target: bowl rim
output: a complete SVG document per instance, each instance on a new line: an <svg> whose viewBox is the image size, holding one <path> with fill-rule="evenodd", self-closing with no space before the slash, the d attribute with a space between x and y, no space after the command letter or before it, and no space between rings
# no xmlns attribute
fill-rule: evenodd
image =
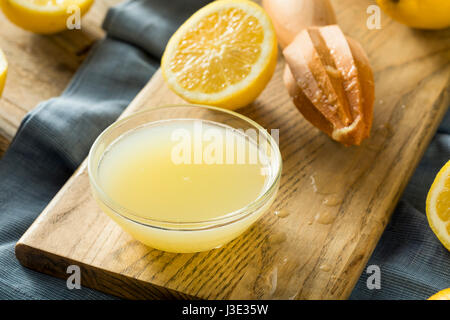
<svg viewBox="0 0 450 320"><path fill-rule="evenodd" d="M89 179L92 187L98 193L100 202L105 205L114 213L132 222L146 226L166 230L175 230L179 231L184 229L191 231L198 229L208 229L212 227L218 227L238 221L246 217L250 216L266 203L271 197L274 191L277 191L282 171L282 158L278 144L265 128L260 125L255 121L243 115L231 110L206 105L190 104L169 104L155 107L149 107L120 118L104 129L91 146L87 160L87 166ZM210 219L194 221L183 221L163 220L143 217L129 209L124 207L109 197L98 182L93 171L94 152L98 147L104 138L112 131L131 119L140 117L144 114L164 109L175 108L178 107L193 107L207 109L228 114L231 116L238 118L248 123L260 132L262 132L269 143L271 151L275 151L276 163L278 168L276 174L273 175L265 190L258 197L248 204L241 208L224 215ZM146 123L145 125L153 123L161 120L157 120ZM158 225L162 223L165 227ZM206 227L200 227L206 224Z"/></svg>

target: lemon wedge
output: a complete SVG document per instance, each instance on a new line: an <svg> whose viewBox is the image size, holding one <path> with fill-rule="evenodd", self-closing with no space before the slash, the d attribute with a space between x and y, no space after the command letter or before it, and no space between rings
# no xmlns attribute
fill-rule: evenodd
<svg viewBox="0 0 450 320"><path fill-rule="evenodd" d="M8 64L5 56L2 50L0 50L0 96L1 96L5 85L8 67Z"/></svg>
<svg viewBox="0 0 450 320"><path fill-rule="evenodd" d="M444 246L450 251L450 161L448 161L442 168L437 175L428 193L426 204L426 211L429 224L431 228Z"/></svg>
<svg viewBox="0 0 450 320"><path fill-rule="evenodd" d="M450 300L450 288L448 288L441 291L440 291L429 298L428 300Z"/></svg>
<svg viewBox="0 0 450 320"><path fill-rule="evenodd" d="M67 23L68 19L75 19L80 17L88 11L94 0L0 0L0 6L6 17L12 22L23 29L40 34L50 34L59 32L67 29Z"/></svg>
<svg viewBox="0 0 450 320"><path fill-rule="evenodd" d="M231 109L236 109L252 102L263 90L272 76L275 69L277 58L277 44L275 32L271 20L260 6L250 1L244 0L220 0L215 1L199 10L180 27L169 41L163 56L161 64L162 73L169 87L177 94L187 101L194 103L211 105Z"/></svg>

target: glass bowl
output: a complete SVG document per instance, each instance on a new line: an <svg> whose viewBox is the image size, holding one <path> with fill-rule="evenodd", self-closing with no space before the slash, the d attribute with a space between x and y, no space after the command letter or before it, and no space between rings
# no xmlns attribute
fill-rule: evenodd
<svg viewBox="0 0 450 320"><path fill-rule="evenodd" d="M148 246L164 251L181 253L198 252L217 248L236 238L246 230L266 212L273 202L278 191L282 167L281 155L277 143L267 131L251 119L232 111L208 106L190 105L174 105L147 109L124 118L114 123L102 132L92 146L88 158L88 173L93 195L102 210L127 232L139 241ZM236 129L245 131L251 129L259 133L257 145L267 157L269 168L265 185L260 195L246 206L237 210L213 219L199 221L179 222L145 218L127 208L120 205L107 195L103 189L99 180L99 169L102 158L108 147L124 134L138 127L165 120L176 120L179 119L192 119L204 121L212 121Z"/></svg>

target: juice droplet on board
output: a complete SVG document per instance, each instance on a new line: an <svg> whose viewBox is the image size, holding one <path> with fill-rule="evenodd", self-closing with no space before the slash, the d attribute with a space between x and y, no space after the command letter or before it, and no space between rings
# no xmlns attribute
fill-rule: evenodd
<svg viewBox="0 0 450 320"><path fill-rule="evenodd" d="M282 210L278 210L274 212L275 215L280 218L285 218L289 216L290 214L290 212L285 209L280 209Z"/></svg>
<svg viewBox="0 0 450 320"><path fill-rule="evenodd" d="M329 181L329 177L325 178L320 178L316 173L312 175L310 175L310 179L311 183L314 193L325 195L336 193L339 190L336 190L337 186L336 184L330 184Z"/></svg>
<svg viewBox="0 0 450 320"><path fill-rule="evenodd" d="M270 297L271 295L272 297L275 292L277 287L278 277L278 270L277 266L275 266L268 276L268 283L270 288L269 293Z"/></svg>
<svg viewBox="0 0 450 320"><path fill-rule="evenodd" d="M318 190L315 177L316 176L312 175L310 176L311 182L311 184L313 188L313 190L316 194L318 191Z"/></svg>
<svg viewBox="0 0 450 320"><path fill-rule="evenodd" d="M285 233L279 232L278 233L274 233L274 234L270 236L269 241L270 239L271 244L276 245L276 244L280 244L286 241L287 239L287 237Z"/></svg>
<svg viewBox="0 0 450 320"><path fill-rule="evenodd" d="M334 207L332 206L336 206L342 203L343 201L342 199L335 195L332 195L325 198L322 203L327 206Z"/></svg>
<svg viewBox="0 0 450 320"><path fill-rule="evenodd" d="M325 211L318 213L315 217L315 221L320 224L329 224L333 223L336 218L336 213L329 211Z"/></svg>
<svg viewBox="0 0 450 320"><path fill-rule="evenodd" d="M319 267L319 268L321 271L328 272L331 270L331 266L328 264L324 264Z"/></svg>
<svg viewBox="0 0 450 320"><path fill-rule="evenodd" d="M389 137L393 136L394 135L394 131L390 123L386 123L380 126L379 127L377 131L378 131L384 135L384 136Z"/></svg>

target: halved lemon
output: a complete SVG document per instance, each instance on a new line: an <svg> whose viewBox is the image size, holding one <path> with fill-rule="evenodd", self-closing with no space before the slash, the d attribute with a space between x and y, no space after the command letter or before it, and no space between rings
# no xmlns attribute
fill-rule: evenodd
<svg viewBox="0 0 450 320"><path fill-rule="evenodd" d="M450 288L448 288L441 291L440 291L429 298L428 300L450 300Z"/></svg>
<svg viewBox="0 0 450 320"><path fill-rule="evenodd" d="M437 175L428 193L426 204L426 211L429 224L431 228L443 245L450 251L450 161L448 161L442 168Z"/></svg>
<svg viewBox="0 0 450 320"><path fill-rule="evenodd" d="M161 66L163 75L170 88L177 94L186 100L193 103L212 105L229 109L236 109L252 102L263 90L272 76L276 65L277 57L277 44L275 32L271 20L260 6L250 1L244 0L220 0L211 3L198 11L183 24L170 39L163 56Z"/></svg>
<svg viewBox="0 0 450 320"><path fill-rule="evenodd" d="M77 19L86 13L92 5L93 0L0 0L0 7L8 19L19 27L32 32L40 34L50 34L59 32L68 29L67 24L75 24Z"/></svg>
<svg viewBox="0 0 450 320"><path fill-rule="evenodd" d="M0 50L0 96L1 96L5 85L8 67L8 64L5 56L2 50Z"/></svg>

